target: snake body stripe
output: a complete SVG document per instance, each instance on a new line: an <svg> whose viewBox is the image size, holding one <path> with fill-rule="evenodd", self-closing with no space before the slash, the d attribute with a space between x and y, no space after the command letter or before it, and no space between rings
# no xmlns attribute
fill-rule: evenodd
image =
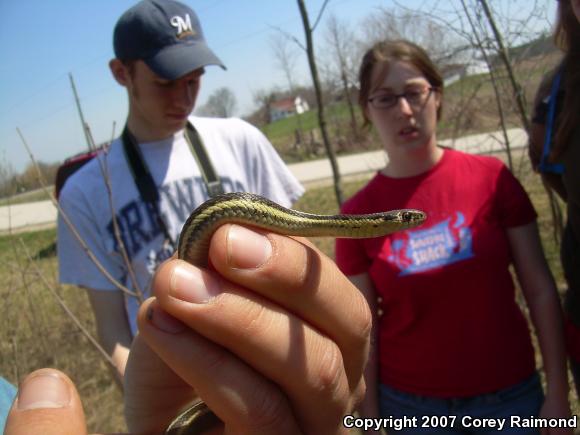
<svg viewBox="0 0 580 435"><path fill-rule="evenodd" d="M178 246L178 257L198 267L207 267L210 239L217 228L227 222L232 223L244 224L285 235L311 237L324 236L346 238L366 238L383 236L401 230L417 226L424 222L426 215L422 211L408 209L361 215L334 215L330 216L311 214L285 208L263 197L247 193L229 193L217 196L207 201L195 210L186 221L180 234ZM202 433L207 427L208 423L220 422L202 400L187 409L174 419L166 430L166 435L193 435Z"/></svg>

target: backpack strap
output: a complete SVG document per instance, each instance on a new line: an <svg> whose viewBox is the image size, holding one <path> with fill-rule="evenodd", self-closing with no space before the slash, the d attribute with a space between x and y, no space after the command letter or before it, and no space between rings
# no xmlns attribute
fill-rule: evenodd
<svg viewBox="0 0 580 435"><path fill-rule="evenodd" d="M156 221L162 231L167 242L175 249L176 245L170 234L166 225L161 216L159 205L160 196L157 187L151 174L145 162L137 142L135 138L125 125L122 136L123 149L135 183L137 187L142 200L150 204L154 213ZM197 162L209 196L212 197L224 192L221 181L213 166L201 139L198 133L190 122L188 122L185 136L193 155Z"/></svg>
<svg viewBox="0 0 580 435"><path fill-rule="evenodd" d="M549 163L549 157L551 152L552 140L552 134L554 125L556 109L557 96L560 89L560 85L562 76L562 68L557 73L553 80L549 97L547 117L546 120L546 129L542 154L539 166L540 172L548 173L563 174L564 172L564 165L559 163Z"/></svg>
<svg viewBox="0 0 580 435"><path fill-rule="evenodd" d="M166 241L174 250L176 246L175 242L171 236L165 223L161 216L159 205L159 193L152 176L144 160L140 149L135 138L129 131L126 125L122 134L122 140L125 157L137 188L142 199L144 201L150 205L154 215L154 219L159 227L162 231Z"/></svg>

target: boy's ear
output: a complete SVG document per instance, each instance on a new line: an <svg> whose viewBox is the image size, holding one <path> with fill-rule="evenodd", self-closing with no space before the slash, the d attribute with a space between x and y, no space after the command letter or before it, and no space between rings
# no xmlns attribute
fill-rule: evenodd
<svg viewBox="0 0 580 435"><path fill-rule="evenodd" d="M115 58L109 62L109 66L115 80L121 85L126 87L128 83L129 79L129 71L126 65L124 65L119 59Z"/></svg>

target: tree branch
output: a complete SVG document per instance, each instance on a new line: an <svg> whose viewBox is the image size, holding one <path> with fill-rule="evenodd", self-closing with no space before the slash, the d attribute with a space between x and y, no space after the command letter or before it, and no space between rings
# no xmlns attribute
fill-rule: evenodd
<svg viewBox="0 0 580 435"><path fill-rule="evenodd" d="M329 2L329 0L325 0L314 23L311 29L312 34L313 33L319 23L325 9Z"/></svg>

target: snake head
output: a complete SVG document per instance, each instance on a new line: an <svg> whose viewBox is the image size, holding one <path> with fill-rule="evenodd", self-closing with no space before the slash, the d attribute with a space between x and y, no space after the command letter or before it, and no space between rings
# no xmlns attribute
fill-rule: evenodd
<svg viewBox="0 0 580 435"><path fill-rule="evenodd" d="M413 227L417 226L421 224L425 221L427 217L426 213L419 210L407 209L400 211L400 215L401 221L409 227Z"/></svg>

